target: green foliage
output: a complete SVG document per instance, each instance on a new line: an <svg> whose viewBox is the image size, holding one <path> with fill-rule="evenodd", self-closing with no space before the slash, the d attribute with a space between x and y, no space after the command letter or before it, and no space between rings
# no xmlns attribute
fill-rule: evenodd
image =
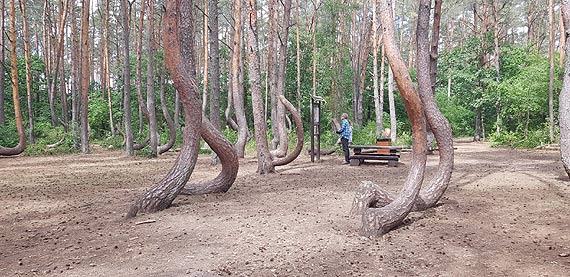
<svg viewBox="0 0 570 277"><path fill-rule="evenodd" d="M16 126L15 121L8 121L6 125L0 125L0 146L7 147L12 147L18 144L19 138L18 140L17 130Z"/></svg>
<svg viewBox="0 0 570 277"><path fill-rule="evenodd" d="M451 124L453 136L456 137L460 137L469 136L473 135L475 123L475 114L473 110L463 105L459 104L460 102L457 96L452 96L449 98L443 93L437 93L436 96L436 100L441 111Z"/></svg>
<svg viewBox="0 0 570 277"><path fill-rule="evenodd" d="M109 110L108 105L106 101L100 97L98 97L93 94L90 98L89 105L88 109L89 109L88 117L90 130L90 135L92 138L96 138L100 139L109 136L110 123L109 118Z"/></svg>
<svg viewBox="0 0 570 277"><path fill-rule="evenodd" d="M73 152L73 139L70 133L66 133L62 126L54 127L47 121L40 121L35 124L35 144L27 145L25 152L25 155L53 155Z"/></svg>
<svg viewBox="0 0 570 277"><path fill-rule="evenodd" d="M542 145L549 144L550 139L549 136L549 127L547 124L543 124L542 128L526 132L527 133L521 132L508 131L497 133L493 133L489 136L489 140L492 146L506 146L516 148L534 148Z"/></svg>

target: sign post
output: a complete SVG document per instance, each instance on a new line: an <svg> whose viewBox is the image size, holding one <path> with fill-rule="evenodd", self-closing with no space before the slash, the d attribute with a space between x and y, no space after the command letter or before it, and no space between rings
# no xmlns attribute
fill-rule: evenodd
<svg viewBox="0 0 570 277"><path fill-rule="evenodd" d="M311 154L311 162L315 162L315 153L316 151L317 161L320 161L320 137L321 131L320 124L321 106L321 102L324 102L324 98L319 96L312 96L311 99L311 150L310 148ZM316 144L316 150L315 147L315 142Z"/></svg>

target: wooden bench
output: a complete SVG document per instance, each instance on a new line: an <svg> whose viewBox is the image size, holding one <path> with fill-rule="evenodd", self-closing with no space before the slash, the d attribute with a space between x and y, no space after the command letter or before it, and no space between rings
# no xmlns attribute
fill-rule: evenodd
<svg viewBox="0 0 570 277"><path fill-rule="evenodd" d="M349 148L352 148L354 150L354 154L349 157L351 166L358 166L367 160L374 160L387 161L389 166L393 167L398 166L398 162L400 157L400 151L403 149L408 148L403 146L389 146L367 145L349 145Z"/></svg>

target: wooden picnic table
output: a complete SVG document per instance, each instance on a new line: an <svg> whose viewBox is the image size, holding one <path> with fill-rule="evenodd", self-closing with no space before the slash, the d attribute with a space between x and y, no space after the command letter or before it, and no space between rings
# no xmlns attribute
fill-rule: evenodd
<svg viewBox="0 0 570 277"><path fill-rule="evenodd" d="M411 149L407 146L389 146L367 145L349 145L349 149L350 148L354 150L354 154L349 157L351 166L358 166L367 160L375 160L388 161L388 166L394 167L398 165L398 163L400 156L400 151L406 149ZM381 149L390 151L383 151L383 153L379 153Z"/></svg>

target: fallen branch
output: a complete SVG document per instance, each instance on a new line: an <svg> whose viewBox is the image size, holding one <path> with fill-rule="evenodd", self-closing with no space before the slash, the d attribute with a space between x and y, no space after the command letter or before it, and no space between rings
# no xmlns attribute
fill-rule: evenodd
<svg viewBox="0 0 570 277"><path fill-rule="evenodd" d="M156 220L152 219L148 220L142 221L139 222L136 222L135 225L147 224L156 222Z"/></svg>
<svg viewBox="0 0 570 277"><path fill-rule="evenodd" d="M66 137L65 138L65 134L59 141L53 144L50 144L45 147L49 149L54 148L62 144Z"/></svg>

